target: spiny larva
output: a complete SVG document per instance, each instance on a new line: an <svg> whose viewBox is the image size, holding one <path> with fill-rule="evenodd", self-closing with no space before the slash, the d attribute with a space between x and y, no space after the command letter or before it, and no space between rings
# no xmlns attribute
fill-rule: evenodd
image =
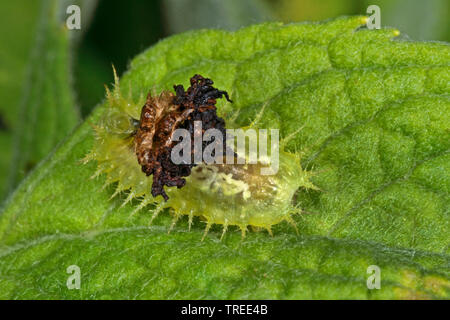
<svg viewBox="0 0 450 320"><path fill-rule="evenodd" d="M190 79L191 86L185 91L182 85L174 86L175 92L165 91L159 94L148 93L146 100L143 96L137 101L122 95L117 75L114 70L115 86L112 92L106 87L107 106L99 122L93 125L95 136L93 148L84 159L85 163L92 160L97 161L97 169L93 177L106 174L105 186L115 183L117 187L111 198L123 192L127 194L124 205L134 199L141 200L132 213L133 214L151 204L155 205L150 224L164 208L169 208L173 215L173 220L170 231L182 215L188 215L190 230L194 217L199 217L206 222L204 238L213 224L223 225L222 239L229 226L239 226L244 239L248 226L265 229L272 235L271 227L283 221L291 223L297 231L292 215L301 212L300 207L292 205L294 194L300 188L317 189L310 180L313 173L302 170L299 154L279 150L278 169L275 174L262 175L260 170L268 165L267 159L253 163L235 164L221 163L173 164L169 154L176 144L173 138L174 129L184 128L194 135L193 121L201 121L203 132L210 127L225 132L225 123L231 122L216 116L216 99L224 97L231 103L228 93L212 87L213 81L196 74ZM252 128L258 131L256 119L247 129ZM264 111L264 106L257 117L261 116ZM243 155L234 153L236 159ZM203 141L203 147L209 145Z"/></svg>

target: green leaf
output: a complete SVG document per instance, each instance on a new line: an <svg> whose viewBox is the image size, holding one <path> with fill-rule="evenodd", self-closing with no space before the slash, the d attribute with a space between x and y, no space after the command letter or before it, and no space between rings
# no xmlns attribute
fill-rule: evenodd
<svg viewBox="0 0 450 320"><path fill-rule="evenodd" d="M23 86L21 99L16 120L14 126L12 159L8 177L9 190L13 189L24 176L60 142L77 125L79 118L78 110L75 105L74 95L71 88L70 68L71 50L71 38L76 38L77 30L71 31L66 28L66 9L68 5L65 1L42 0L34 44L28 64L27 76Z"/></svg>
<svg viewBox="0 0 450 320"><path fill-rule="evenodd" d="M296 217L300 235L283 223L275 226L273 238L262 232L250 232L242 243L239 230L231 230L221 243L219 227L213 227L204 242L200 241L205 226L197 219L189 233L186 218L168 235L171 216L163 213L148 227L152 210L144 210L130 218L136 202L121 207L123 199L110 200L112 189L101 190L105 177L90 181L96 163L82 165L80 161L89 151L93 142L91 123L97 122L105 106L100 106L84 124L25 180L7 203L0 219L0 297L5 298L161 299L240 298L258 299L333 298L450 298L450 283L448 247L450 170L449 139L450 48L447 44L395 41L396 29L368 30L360 28L365 18L349 17L318 24L258 24L235 32L206 30L177 35L162 41L133 60L129 71L121 80L121 89L131 88L136 97L152 88L169 90L174 83L187 84L189 77L196 73L212 78L217 86L230 92L240 125L248 124L266 103L261 126L270 128L279 127L284 137L304 126L287 148L304 151L303 166L318 173L312 180L322 191L298 191L297 201L309 214ZM68 290L66 267L77 264L81 271L81 290ZM372 264L381 268L381 289L369 290L367 286L367 269ZM222 115L232 111L221 102L219 106Z"/></svg>
<svg viewBox="0 0 450 320"><path fill-rule="evenodd" d="M13 129L18 120L18 106L20 102L22 87L26 74L26 68L34 30L29 25L33 25L38 15L38 2L32 1L21 0L19 1L4 1L0 3L0 11L5 13L0 20L0 127L0 144L1 148L0 159L0 202L6 197L9 168L11 164L11 160L13 144ZM25 25L24 21L31 22ZM22 18L17 19L18 15Z"/></svg>

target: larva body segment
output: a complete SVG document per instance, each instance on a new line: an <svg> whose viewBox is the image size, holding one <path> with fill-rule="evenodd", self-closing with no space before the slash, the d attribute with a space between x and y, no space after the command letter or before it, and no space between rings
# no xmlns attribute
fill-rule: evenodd
<svg viewBox="0 0 450 320"><path fill-rule="evenodd" d="M234 165L224 164L201 165L193 169L187 180L183 196L174 196L166 203L177 212L185 214L192 212L194 216L199 216L205 219L209 223L227 225L238 225L243 231L248 226L262 227L270 232L271 226L285 220L291 223L291 215L296 211L292 204L294 193L301 187L312 187L311 183L306 179L307 175L301 168L299 158L295 155L283 152L280 156L280 166L278 172L274 175L260 175L261 164Z"/></svg>
<svg viewBox="0 0 450 320"><path fill-rule="evenodd" d="M172 227L181 216L188 215L190 227L194 216L206 221L205 236L213 223L223 225L223 237L229 225L239 226L244 237L248 226L263 228L272 234L271 227L283 221L293 224L292 214L302 212L299 208L293 205L294 194L300 187L316 189L310 181L311 173L302 169L299 155L279 150L279 164L277 172L271 175L261 175L261 169L265 164L258 163L254 164L200 164L192 168L191 172L182 188L166 188L168 201L151 195L152 179L144 173L137 159L135 150L136 122L146 99L141 98L135 104L130 97L126 99L121 94L117 76L115 76L115 89L112 94L107 88L107 99L108 105L99 123L94 125L95 139L93 149L85 158L85 162L92 160L97 161L97 169L94 176L106 174L105 186L115 183L116 189L111 198L123 192L127 194L124 204L136 198L142 202L134 209L133 214L150 204L156 204L151 221L165 208L170 208L174 216ZM155 101L167 98L167 92L152 96Z"/></svg>

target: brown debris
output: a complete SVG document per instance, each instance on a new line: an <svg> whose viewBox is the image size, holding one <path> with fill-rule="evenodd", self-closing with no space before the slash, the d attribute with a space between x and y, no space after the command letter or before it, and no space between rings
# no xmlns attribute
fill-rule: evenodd
<svg viewBox="0 0 450 320"><path fill-rule="evenodd" d="M172 133L179 128L187 129L191 135L191 150L193 150L194 137L194 121L202 121L202 133L211 128L219 129L224 137L222 142L225 147L225 121L217 116L215 104L217 99L224 97L231 102L227 93L212 87L213 81L200 75L194 75L190 80L190 87L185 91L183 85L174 85L176 94L166 91L155 97L148 93L146 104L142 109L138 128L136 132L134 141L137 158L142 170L148 176L153 174L152 196L162 195L164 199L168 201L168 197L164 190L164 186L182 188L186 181L183 177L189 176L194 165L193 151L191 155L191 164L174 164L171 160L171 150L177 143L172 142ZM203 150L209 143L218 143L215 141L203 142Z"/></svg>

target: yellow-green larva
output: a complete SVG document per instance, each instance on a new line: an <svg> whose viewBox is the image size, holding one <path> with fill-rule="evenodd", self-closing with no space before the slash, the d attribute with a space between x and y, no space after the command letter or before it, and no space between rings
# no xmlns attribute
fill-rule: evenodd
<svg viewBox="0 0 450 320"><path fill-rule="evenodd" d="M151 204L156 205L150 222L165 208L169 208L173 214L173 222L169 232L181 216L188 215L190 229L194 217L199 217L206 222L205 236L213 224L219 224L223 226L222 238L229 226L238 226L241 230L244 238L248 226L266 229L272 235L271 227L285 220L296 227L291 215L302 212L299 207L293 205L293 196L299 188L317 189L310 180L312 173L302 169L299 154L279 150L279 169L275 175L260 175L261 164L234 165L230 164L201 164L193 168L191 174L187 177L185 186L181 188L166 188L169 198L166 202L160 197L153 197L150 192L153 181L143 173L137 160L133 142L135 127L131 119L137 119L145 102L143 96L136 102L130 97L126 98L121 94L118 77L115 73L115 87L113 93L107 89L107 106L99 123L94 125L95 137L93 148L84 161L96 160L97 168L94 177L103 174L107 175L105 185L116 183L116 188L111 198L125 191L127 195L123 205L134 199L140 200L133 214Z"/></svg>

